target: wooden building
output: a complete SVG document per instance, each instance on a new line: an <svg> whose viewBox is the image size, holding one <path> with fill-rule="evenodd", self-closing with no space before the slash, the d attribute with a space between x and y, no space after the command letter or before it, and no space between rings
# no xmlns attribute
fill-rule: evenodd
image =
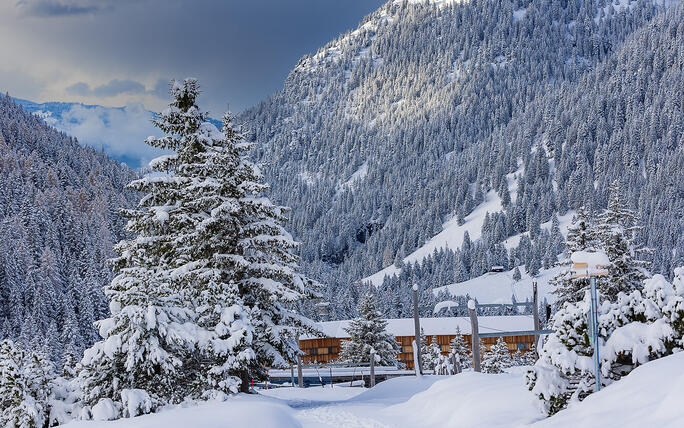
<svg viewBox="0 0 684 428"><path fill-rule="evenodd" d="M300 349L306 353L302 358L303 363L326 363L338 361L342 341L350 338L345 329L349 324L349 320L317 323L327 337L304 337L299 342ZM466 343L470 348L471 340L471 330L469 317L445 317L441 318L421 318L421 325L429 345L434 335L444 355L448 355L450 341L454 338L457 326L460 330ZM482 316L478 319L479 333L487 333L525 331L529 331L534 329L532 317L528 316ZM412 318L388 320L387 330L393 334L402 348L397 359L406 364L407 368L413 368L413 354L414 326ZM503 336L511 353L519 349L523 353L529 350L534 342L534 335ZM497 341L498 337L487 337L480 339L487 350Z"/></svg>

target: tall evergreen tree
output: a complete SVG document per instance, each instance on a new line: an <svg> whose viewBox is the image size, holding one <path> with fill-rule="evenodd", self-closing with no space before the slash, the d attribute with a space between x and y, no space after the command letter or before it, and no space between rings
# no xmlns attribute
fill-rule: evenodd
<svg viewBox="0 0 684 428"><path fill-rule="evenodd" d="M628 293L641 287L644 279L651 276L647 269L648 263L640 259L638 253L645 250L636 246L636 232L642 229L638 224L636 213L628 208L623 198L622 189L618 180L614 180L609 187L610 197L608 206L598 218L597 233L602 249L608 257L611 263L608 269L608 275L598 283L602 296L614 302L620 291Z"/></svg>
<svg viewBox="0 0 684 428"><path fill-rule="evenodd" d="M396 364L396 357L400 350L399 345L392 334L386 331L387 321L382 318L376 307L372 294L367 293L362 298L358 308L360 316L352 321L346 331L350 336L350 340L343 341L340 359L347 362L362 363L370 362L370 349L374 349L380 365L391 366Z"/></svg>

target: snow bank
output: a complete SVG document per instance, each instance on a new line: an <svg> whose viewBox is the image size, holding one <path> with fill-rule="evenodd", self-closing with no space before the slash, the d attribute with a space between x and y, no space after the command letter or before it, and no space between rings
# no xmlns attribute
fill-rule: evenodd
<svg viewBox="0 0 684 428"><path fill-rule="evenodd" d="M407 401L385 408L383 413L398 426L445 427L511 427L525 425L535 422L542 417L535 405L533 396L525 387L519 374L503 374L495 375L472 372L465 372L458 375L446 377L429 376L424 378L439 378L427 390L417 393Z"/></svg>
<svg viewBox="0 0 684 428"><path fill-rule="evenodd" d="M364 392L366 388L358 387L348 387L349 381L344 383L336 384L331 388L329 385L324 387L311 387L307 388L289 387L272 388L258 392L262 395L286 401L289 405L297 407L308 402L326 402L347 400L356 396ZM325 376L327 373L320 373Z"/></svg>
<svg viewBox="0 0 684 428"><path fill-rule="evenodd" d="M684 411L681 406L684 401L684 351L676 354L650 362L637 368L626 377L562 411L550 418L542 421L535 425L541 427L606 427L610 426L631 427L681 427L684 420Z"/></svg>
<svg viewBox="0 0 684 428"><path fill-rule="evenodd" d="M257 396L238 395L225 402L219 402L184 408L178 407L153 414L107 422L95 421L76 421L62 426L66 428L211 428L236 427L265 428L281 427L286 428L298 428L302 426L293 416L294 410L284 404L270 398Z"/></svg>
<svg viewBox="0 0 684 428"><path fill-rule="evenodd" d="M428 389L437 382L446 378L443 376L424 376L420 378L413 376L399 377L393 378L378 384L374 387L354 397L350 402L375 402L394 403L408 400L415 395Z"/></svg>

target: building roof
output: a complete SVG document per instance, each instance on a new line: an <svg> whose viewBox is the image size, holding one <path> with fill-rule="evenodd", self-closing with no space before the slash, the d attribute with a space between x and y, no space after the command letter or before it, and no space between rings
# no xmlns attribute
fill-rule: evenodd
<svg viewBox="0 0 684 428"><path fill-rule="evenodd" d="M479 333L488 333L535 330L532 315L516 315L514 316L478 316ZM439 335L454 335L458 326L462 334L471 334L470 317L440 317L438 318L420 318L420 324L426 336ZM326 336L337 338L347 338L351 336L344 330L349 327L350 320L320 322L316 324ZM388 319L387 330L396 337L414 335L414 318L402 318L400 319ZM301 339L309 339L313 337L306 336Z"/></svg>

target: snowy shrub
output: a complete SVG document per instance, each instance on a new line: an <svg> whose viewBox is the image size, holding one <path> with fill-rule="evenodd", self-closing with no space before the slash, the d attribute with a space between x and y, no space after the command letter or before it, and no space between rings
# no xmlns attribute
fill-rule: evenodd
<svg viewBox="0 0 684 428"><path fill-rule="evenodd" d="M436 375L439 370L440 365L447 359L441 355L441 348L437 341L436 336L433 336L429 345L425 344L426 352L423 356L423 370L433 370Z"/></svg>
<svg viewBox="0 0 684 428"><path fill-rule="evenodd" d="M459 327L457 327L456 332L456 336L451 340L450 345L450 356L454 356L457 364L460 364L460 369L462 370L471 367L471 362L470 353L469 349L464 340Z"/></svg>
<svg viewBox="0 0 684 428"><path fill-rule="evenodd" d="M92 408L92 419L96 421L106 421L113 420L119 418L121 411L121 406L109 398L101 398Z"/></svg>
<svg viewBox="0 0 684 428"><path fill-rule="evenodd" d="M121 391L121 401L123 408L123 417L133 417L144 414L150 413L153 407L152 401L149 395L146 391L138 389L125 389Z"/></svg>
<svg viewBox="0 0 684 428"><path fill-rule="evenodd" d="M661 275L656 275L645 281L642 290L635 290L628 294L618 293L616 302L604 301L599 307L599 354L602 385L607 385L630 373L636 367L647 362L682 350L684 330L684 289L681 285L684 277L684 269L675 269L675 288ZM575 304L567 303L554 315L553 322L554 333L549 335L536 364L526 375L528 388L539 398L542 410L551 415L566 407L569 401L583 399L596 389L594 372L593 353L587 325L591 304L588 291L584 300Z"/></svg>
<svg viewBox="0 0 684 428"><path fill-rule="evenodd" d="M49 417L51 425L62 425L74 419L79 419L79 415L81 411L81 392L79 388L78 379L72 378L57 377L53 380L51 394L49 400L50 413Z"/></svg>
<svg viewBox="0 0 684 428"><path fill-rule="evenodd" d="M11 340L3 340L0 344L0 426L7 427L42 427L50 423L51 397L55 377L52 365L45 357L37 353L29 352L17 348Z"/></svg>
<svg viewBox="0 0 684 428"><path fill-rule="evenodd" d="M481 366L482 372L496 374L504 372L504 369L511 367L513 363L507 344L500 336L495 344L484 354Z"/></svg>

